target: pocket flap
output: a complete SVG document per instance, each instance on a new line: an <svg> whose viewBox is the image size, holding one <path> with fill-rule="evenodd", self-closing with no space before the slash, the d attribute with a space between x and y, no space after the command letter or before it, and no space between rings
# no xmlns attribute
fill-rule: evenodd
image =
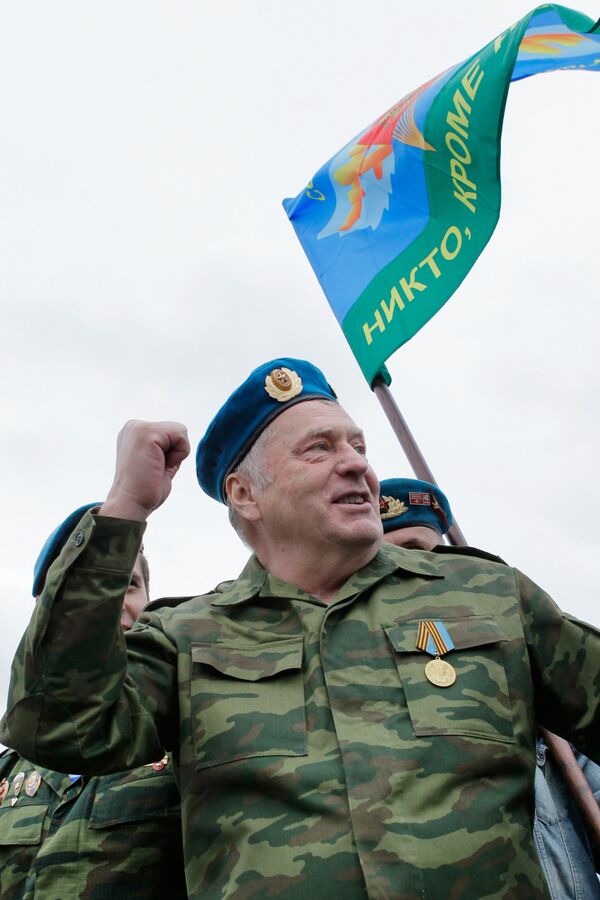
<svg viewBox="0 0 600 900"><path fill-rule="evenodd" d="M193 662L207 665L232 678L247 681L257 681L285 671L302 669L303 643L302 638L280 640L243 647L225 642L197 644L192 644L192 656Z"/></svg>
<svg viewBox="0 0 600 900"><path fill-rule="evenodd" d="M489 616L473 616L463 619L446 619L440 618L454 643L454 649L463 649L501 642L507 639L496 621ZM421 619L415 619L399 623L383 627L395 651L399 653L413 653L418 652L416 645L418 627Z"/></svg>
<svg viewBox="0 0 600 900"><path fill-rule="evenodd" d="M12 807L6 807L0 811L0 846L38 845L41 841L42 831L48 807L47 804L29 804Z"/></svg>
<svg viewBox="0 0 600 900"><path fill-rule="evenodd" d="M92 808L88 822L90 829L101 829L132 822L139 823L153 819L178 818L180 814L180 796L170 769L156 773L149 765L125 772L102 776L93 779L95 793Z"/></svg>

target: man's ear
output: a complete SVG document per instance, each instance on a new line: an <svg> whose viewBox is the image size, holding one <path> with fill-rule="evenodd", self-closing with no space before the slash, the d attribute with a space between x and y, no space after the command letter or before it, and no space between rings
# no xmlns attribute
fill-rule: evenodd
<svg viewBox="0 0 600 900"><path fill-rule="evenodd" d="M255 494L255 487L245 474L238 472L233 472L227 476L225 484L226 493L229 501L235 510L239 518L248 521L257 521L262 517L256 501Z"/></svg>

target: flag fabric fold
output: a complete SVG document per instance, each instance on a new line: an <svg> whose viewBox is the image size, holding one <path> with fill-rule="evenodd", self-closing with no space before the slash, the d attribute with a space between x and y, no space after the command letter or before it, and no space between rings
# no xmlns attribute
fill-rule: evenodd
<svg viewBox="0 0 600 900"><path fill-rule="evenodd" d="M483 49L412 91L336 153L297 196L282 203L369 385L385 370L385 361L408 340L444 305L466 276L493 233L500 213L500 143L509 83L540 73L560 69L600 70L600 26L585 15L554 4L536 8L487 44Z"/></svg>

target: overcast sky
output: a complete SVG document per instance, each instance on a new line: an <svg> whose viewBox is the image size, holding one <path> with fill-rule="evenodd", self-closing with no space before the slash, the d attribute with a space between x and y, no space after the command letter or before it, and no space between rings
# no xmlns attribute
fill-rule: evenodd
<svg viewBox="0 0 600 900"><path fill-rule="evenodd" d="M176 419L187 424L194 447L217 408L255 365L281 354L309 358L324 369L344 405L366 432L370 459L380 478L412 474L374 395L364 380L281 207L343 144L407 92L475 51L532 7L514 0L433 2L331 0L200 2L38 2L0 2L0 249L2 457L0 696L5 697L11 657L31 612L31 567L47 534L76 506L105 497L112 479L116 433L127 418ZM598 625L598 553L600 486L595 469L599 439L598 159L600 76L590 72L558 72L515 83L509 92L502 151L503 207L498 228L475 268L444 309L390 361L392 389L469 542L502 555L548 589L562 607ZM176 479L170 500L150 519L146 539L153 597L203 592L240 571L248 553L228 526L225 508L200 492L190 460ZM594 19L600 11L588 0L577 7Z"/></svg>

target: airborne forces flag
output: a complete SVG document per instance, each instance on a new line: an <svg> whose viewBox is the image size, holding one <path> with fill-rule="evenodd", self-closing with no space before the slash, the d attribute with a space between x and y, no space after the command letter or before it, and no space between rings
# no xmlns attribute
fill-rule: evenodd
<svg viewBox="0 0 600 900"><path fill-rule="evenodd" d="M284 200L285 209L369 385L380 372L387 378L384 362L439 310L461 283L490 239L498 220L500 205L500 138L509 83L542 72L565 68L600 70L600 25L582 14L558 5L541 5L491 41L483 49L412 91L353 139L316 173L304 190L294 199Z"/></svg>

